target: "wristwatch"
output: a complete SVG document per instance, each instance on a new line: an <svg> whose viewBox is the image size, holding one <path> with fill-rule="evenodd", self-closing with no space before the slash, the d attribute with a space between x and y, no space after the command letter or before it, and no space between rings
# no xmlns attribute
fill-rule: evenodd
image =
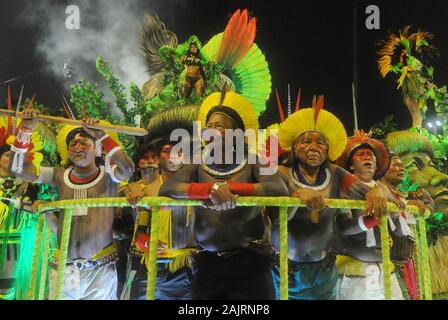
<svg viewBox="0 0 448 320"><path fill-rule="evenodd" d="M212 186L210 190L210 192L215 191L216 191L220 188L218 187L223 183L219 182L215 182Z"/></svg>

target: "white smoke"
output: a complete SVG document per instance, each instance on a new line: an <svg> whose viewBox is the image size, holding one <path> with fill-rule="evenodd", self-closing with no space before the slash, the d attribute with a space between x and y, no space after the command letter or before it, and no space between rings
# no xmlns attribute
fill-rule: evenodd
<svg viewBox="0 0 448 320"><path fill-rule="evenodd" d="M83 79L101 84L99 88L109 96L108 92L95 67L95 62L98 55L102 56L105 60L111 64L115 75L127 89L132 81L140 87L149 79L143 59L140 54L138 41L140 25L143 19L143 14L151 5L151 1L141 2L137 0L124 1L120 0L76 0L63 4L48 0L40 0L38 1L30 1L21 18L25 22L30 24L39 34L36 52L44 61L48 69L57 78L68 82L67 86ZM67 5L74 5L79 7L80 19L80 30L69 30L66 26L66 21L69 16L66 12ZM63 75L64 64L68 62L67 66L72 70L72 78L64 80Z"/></svg>

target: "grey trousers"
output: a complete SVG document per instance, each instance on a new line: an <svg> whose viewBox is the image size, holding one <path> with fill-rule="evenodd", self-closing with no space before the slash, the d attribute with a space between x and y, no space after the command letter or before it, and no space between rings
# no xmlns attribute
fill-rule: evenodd
<svg viewBox="0 0 448 320"><path fill-rule="evenodd" d="M65 277L62 300L117 300L117 271L114 263L110 263L90 270L79 270L71 266L67 266L65 273ZM56 298L56 288L57 270L50 270L50 301Z"/></svg>

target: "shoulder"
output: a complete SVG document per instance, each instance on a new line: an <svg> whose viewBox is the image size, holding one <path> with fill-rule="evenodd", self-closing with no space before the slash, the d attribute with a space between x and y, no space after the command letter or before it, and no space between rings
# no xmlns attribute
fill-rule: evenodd
<svg viewBox="0 0 448 320"><path fill-rule="evenodd" d="M278 168L278 171L280 175L285 177L287 178L289 176L290 168L282 165L281 164Z"/></svg>
<svg viewBox="0 0 448 320"><path fill-rule="evenodd" d="M348 175L352 175L347 170L337 165L333 164L329 164L328 167L328 168L332 174L333 175L343 177L348 174Z"/></svg>

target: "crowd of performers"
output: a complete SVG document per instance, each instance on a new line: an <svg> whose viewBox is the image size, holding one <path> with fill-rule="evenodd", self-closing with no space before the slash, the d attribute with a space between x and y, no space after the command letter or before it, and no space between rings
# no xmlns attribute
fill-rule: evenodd
<svg viewBox="0 0 448 320"><path fill-rule="evenodd" d="M393 299L417 299L412 257L415 217L406 211L406 205L417 205L422 213L434 205L427 191L421 189L409 195L398 189L404 178L403 164L398 155L391 153L383 142L371 138L361 131L348 138L343 125L336 116L325 110L323 96L313 99L312 107L299 109L279 125L278 171L274 174L261 174L261 169L270 164L247 161L252 148L246 147L242 161L236 161L238 148L233 148L233 162L220 161L183 164L180 160L186 155L171 152L175 142L169 141L171 130L180 127L191 130L193 120L200 121L203 133L209 130L220 133L225 144L235 144L237 140L225 138L225 129L258 130L258 116L249 101L237 93L226 90L209 95L200 106L184 106L174 108L164 115L165 119L151 119L149 135L141 146L135 163L124 151L116 135L87 127L98 120L88 119L83 127L65 127L58 132L58 148L64 167L42 167L30 160L38 112L30 107L24 110L25 117L15 132L15 141L4 142L0 150L0 177L13 183L9 190L3 181L0 189L11 198L17 198L32 189L33 183L48 185L56 191L60 200L125 196L131 205L127 208L77 208L73 211L63 292L63 299L146 299L148 249L151 219L151 207L137 205L144 196L159 196L203 201L202 207L165 207L161 209L155 298L163 300L214 299L278 299L280 278L279 257L279 210L275 207L236 207L238 196L289 196L299 198L307 207L288 208L288 281L289 299L384 299L383 271L391 273ZM20 253L12 241L7 247L0 276L0 298L13 299L15 287L14 263ZM390 238L392 266L390 270L383 270L379 227L381 215L387 215ZM345 210L328 208L325 198L366 200L366 210ZM33 210L15 202L3 200L11 227L25 213ZM45 213L47 223L60 240L64 212L60 210ZM50 263L49 300L54 297L58 253ZM387 212L387 201L396 203L403 211ZM36 195L29 195L28 202L39 200ZM0 232L4 236L7 232L2 221Z"/></svg>

